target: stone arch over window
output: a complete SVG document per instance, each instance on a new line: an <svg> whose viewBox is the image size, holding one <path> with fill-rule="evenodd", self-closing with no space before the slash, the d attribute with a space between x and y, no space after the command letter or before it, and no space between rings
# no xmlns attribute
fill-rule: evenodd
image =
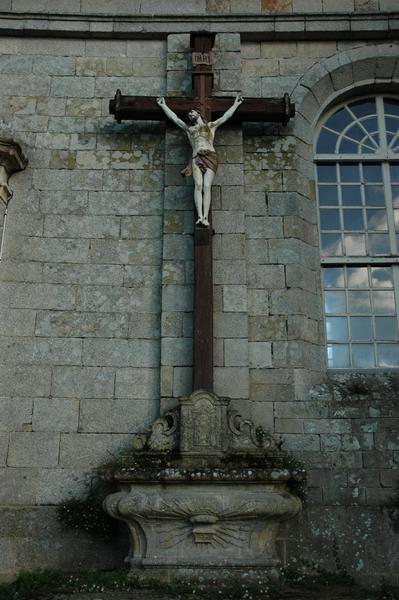
<svg viewBox="0 0 399 600"><path fill-rule="evenodd" d="M316 63L305 72L292 92L292 100L296 103L297 115L293 126L295 135L308 145L311 152L313 141L313 132L322 114L335 103L365 92L380 92L399 93L399 49L397 43L385 44L366 45L333 55Z"/></svg>

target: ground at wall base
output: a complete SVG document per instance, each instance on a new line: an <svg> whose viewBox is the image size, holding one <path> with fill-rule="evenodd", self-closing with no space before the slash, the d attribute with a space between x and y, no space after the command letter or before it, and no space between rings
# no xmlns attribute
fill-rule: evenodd
<svg viewBox="0 0 399 600"><path fill-rule="evenodd" d="M248 600L254 599L287 600L396 600L399 596L398 594L394 595L390 593L377 595L365 595L364 590L357 588L333 587L328 589L317 587L307 590L293 586L271 595L265 594L257 596L250 594L234 595L236 596L217 594L214 589L210 596L205 596L202 598L217 598L223 600L237 599ZM202 597L197 595L171 594L148 589L149 590L138 590L130 592L113 592L90 594L66 594L52 596L50 600L191 600Z"/></svg>
<svg viewBox="0 0 399 600"><path fill-rule="evenodd" d="M102 571L70 574L51 571L45 571L21 574L17 580L9 584L0 584L0 600L213 600L217 599L226 600L399 600L399 587L380 586L379 590L368 590L356 584L344 573L316 573L312 575L304 575L282 570L280 582L273 581L259 585L249 584L211 584L171 585L167 586L156 584L152 587L139 587L128 578L128 570L124 570Z"/></svg>

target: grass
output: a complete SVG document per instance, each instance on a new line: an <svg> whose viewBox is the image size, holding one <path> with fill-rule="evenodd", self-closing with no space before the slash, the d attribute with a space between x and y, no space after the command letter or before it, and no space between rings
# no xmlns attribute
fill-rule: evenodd
<svg viewBox="0 0 399 600"><path fill-rule="evenodd" d="M340 594L350 594L343 597L353 600L399 600L399 587L383 585L378 591L367 591L356 585L351 578L338 573L317 573L313 575L284 572L280 582L272 582L262 585L237 583L220 584L216 586L192 584L171 585L167 587L155 584L153 588L170 595L177 600L214 600L219 598L223 600L271 600L304 598L322 600L326 598L340 600ZM53 571L45 571L30 573L22 573L14 583L0 585L0 600L50 600L54 593L94 593L137 590L136 586L127 579L128 570L117 570L113 571L102 571L77 574L69 574Z"/></svg>
<svg viewBox="0 0 399 600"><path fill-rule="evenodd" d="M49 594L56 592L63 593L69 593L80 592L85 593L111 591L120 591L131 590L130 585L127 579L127 570L97 572L91 572L79 574L67 574L55 571L42 571L21 573L13 583L7 584L0 584L0 600L39 600L42 598L48 598Z"/></svg>

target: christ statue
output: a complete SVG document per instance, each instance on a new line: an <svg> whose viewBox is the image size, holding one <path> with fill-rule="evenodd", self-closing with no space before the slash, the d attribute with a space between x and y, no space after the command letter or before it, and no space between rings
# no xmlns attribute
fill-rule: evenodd
<svg viewBox="0 0 399 600"><path fill-rule="evenodd" d="M194 200L198 218L195 225L209 227L208 218L211 200L211 188L218 165L218 160L213 143L217 128L229 120L243 101L242 96L237 96L232 106L218 119L212 122L207 122L197 110L193 109L188 112L189 125L183 122L166 104L165 97L158 98L157 102L168 118L187 133L192 149L192 159L188 166L182 171L182 175L187 176L193 175L194 181Z"/></svg>

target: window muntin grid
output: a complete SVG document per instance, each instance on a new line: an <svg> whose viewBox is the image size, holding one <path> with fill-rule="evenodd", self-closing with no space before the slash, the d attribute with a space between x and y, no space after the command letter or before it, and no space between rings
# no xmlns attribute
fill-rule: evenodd
<svg viewBox="0 0 399 600"><path fill-rule="evenodd" d="M335 155L339 154L352 155L381 155L387 152L391 154L399 153L399 100L393 98L377 96L379 97L362 99L344 105L335 111L329 116L321 127L316 146L316 155Z"/></svg>
<svg viewBox="0 0 399 600"><path fill-rule="evenodd" d="M369 368L382 367L387 368L399 366L398 322L397 318L393 266L337 266L323 268L324 300L328 366L332 368Z"/></svg>
<svg viewBox="0 0 399 600"><path fill-rule="evenodd" d="M316 147L317 179L322 264L336 265L323 269L328 367L333 368L384 368L399 367L398 309L397 300L399 293L399 268L392 265L399 262L399 101L392 98L379 96L355 101L339 108L329 116L321 128ZM334 273L341 273L333 286Z"/></svg>
<svg viewBox="0 0 399 600"><path fill-rule="evenodd" d="M390 172L384 173L383 164L375 162L368 163L358 162L327 164L317 164L319 206L320 215L321 251L322 256L384 256L397 253L395 236L390 238L384 178L390 178ZM395 201L398 205L395 215L399 229L399 185L395 186L390 182L391 188L395 187ZM394 172L395 178L399 174L399 168L398 173ZM390 227L394 229L394 222Z"/></svg>
<svg viewBox="0 0 399 600"><path fill-rule="evenodd" d="M333 113L326 121L322 127L320 133L317 143L316 152L319 154L334 154L338 153L351 154L357 154L361 153L368 154L376 153L380 144L376 100L372 98L364 101L357 101L344 106Z"/></svg>

